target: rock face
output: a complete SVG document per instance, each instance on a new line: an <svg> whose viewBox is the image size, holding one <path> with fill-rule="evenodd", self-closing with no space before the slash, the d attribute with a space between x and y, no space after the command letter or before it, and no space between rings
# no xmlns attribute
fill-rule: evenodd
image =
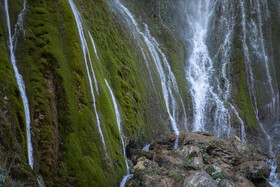
<svg viewBox="0 0 280 187"><path fill-rule="evenodd" d="M192 171L188 173L189 175L185 178L184 183L184 187L191 187L195 186L200 187L215 187L217 186L217 182L216 181L212 179L210 175L204 171Z"/></svg>
<svg viewBox="0 0 280 187"><path fill-rule="evenodd" d="M134 178L126 184L129 186L161 186L210 187L223 186L221 187L252 186L256 186L266 183L266 178L269 177L270 168L265 162L266 155L256 149L252 146L241 142L238 138L228 139L219 139L208 132L204 133L191 133L181 132L179 136L179 147L174 151L174 146L176 138L174 134L167 132L157 139L152 141L150 145L150 150L146 152L139 149L131 149L129 150L132 161L135 165L132 171Z"/></svg>

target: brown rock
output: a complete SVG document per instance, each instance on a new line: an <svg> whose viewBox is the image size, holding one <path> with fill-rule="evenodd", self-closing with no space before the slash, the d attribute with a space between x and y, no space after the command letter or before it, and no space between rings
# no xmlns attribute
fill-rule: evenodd
<svg viewBox="0 0 280 187"><path fill-rule="evenodd" d="M141 178L146 175L150 175L153 174L158 173L160 169L157 163L149 160L147 158L143 157L141 157L138 161L136 165L134 166L132 171L133 173L137 173L139 176Z"/></svg>
<svg viewBox="0 0 280 187"><path fill-rule="evenodd" d="M176 139L176 135L173 133L169 132L165 132L165 134L160 136L158 139L152 141L152 143L150 145L150 150L173 150L175 141Z"/></svg>
<svg viewBox="0 0 280 187"><path fill-rule="evenodd" d="M237 187L237 185L233 183L233 182L228 179L222 179L219 183L219 187Z"/></svg>
<svg viewBox="0 0 280 187"><path fill-rule="evenodd" d="M263 161L251 161L243 163L242 163L239 168L240 172L244 174L247 178L247 179L252 180L264 180L269 177L270 171L271 170L269 166Z"/></svg>
<svg viewBox="0 0 280 187"><path fill-rule="evenodd" d="M235 178L236 182L236 184L235 182L236 186L241 187L254 187L254 184L244 177L238 174Z"/></svg>
<svg viewBox="0 0 280 187"><path fill-rule="evenodd" d="M207 131L205 132L203 132L202 135L207 136L213 136L213 134L211 132Z"/></svg>
<svg viewBox="0 0 280 187"><path fill-rule="evenodd" d="M132 161L136 164L132 171L136 177L131 181L134 185L139 183L144 186L196 186L200 187L207 186L213 186L234 187L241 186L248 187L256 185L263 184L270 173L270 168L265 162L266 154L257 150L253 145L249 145L241 141L236 137L232 139L221 139L214 136L210 132L192 133L188 133L184 131L179 134L178 148L174 151L174 145L176 138L175 134L167 133L152 142L150 147L150 151L146 152L139 150L131 150L132 156ZM280 173L280 165L278 171Z"/></svg>
<svg viewBox="0 0 280 187"><path fill-rule="evenodd" d="M212 179L210 175L204 171L191 171L187 176L184 181L184 187L216 187L218 186L216 181Z"/></svg>

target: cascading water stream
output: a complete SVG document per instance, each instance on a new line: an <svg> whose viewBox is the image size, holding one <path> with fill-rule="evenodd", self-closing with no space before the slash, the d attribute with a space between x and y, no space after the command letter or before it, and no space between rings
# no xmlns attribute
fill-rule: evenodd
<svg viewBox="0 0 280 187"><path fill-rule="evenodd" d="M93 38L89 31L88 32L88 33L90 37L91 42L93 46L95 53L96 56L99 61L100 61L97 51L95 43Z"/></svg>
<svg viewBox="0 0 280 187"><path fill-rule="evenodd" d="M230 65L232 53L232 42L234 34L235 34L234 29L236 25L235 20L235 10L233 5L232 2L226 1L221 1L221 15L220 22L225 25L226 30L225 39L223 43L218 50L218 52L215 58L214 59L218 61L217 57L220 53L221 55L221 61L222 65L221 74L223 82L223 88L220 88L219 83L218 86L218 90L223 99L226 101L229 106L229 107L239 120L241 128L240 129L240 137L243 142L247 142L244 123L235 107L233 106L229 100L231 95L231 84L228 78L228 69ZM228 116L229 120L230 122L230 116Z"/></svg>
<svg viewBox="0 0 280 187"><path fill-rule="evenodd" d="M263 63L264 63L265 71L266 71L267 83L271 93L271 98L274 97L274 91L270 69L270 67L273 64L269 64L269 59L266 51L265 46L263 31L263 25L264 19L262 18L262 14L263 14L268 17L269 12L268 14L267 4L266 0L262 0L262 7L266 7L266 10L264 14L261 9L260 0L256 0L251 2L251 4L250 11L252 15L255 11L257 20L253 17L250 19L249 26L250 32L249 39L252 50L251 54L256 54L258 59Z"/></svg>
<svg viewBox="0 0 280 187"><path fill-rule="evenodd" d="M91 70L92 75L94 80L96 91L98 94L98 87L97 82L93 68L92 62L86 39L83 24L82 19L79 13L77 8L74 3L73 0L68 0L69 3L73 12L77 27L81 43L83 54L84 59L87 72L88 79L93 102L97 124L98 129L100 134L103 145L103 147L105 151L106 157L109 158L108 155L105 141L101 127L101 123L100 122L99 117L96 106L96 101L94 93L93 84L88 65L88 60L86 59L89 59L89 62ZM97 53L96 56L98 57ZM90 36L92 39L91 35Z"/></svg>
<svg viewBox="0 0 280 187"><path fill-rule="evenodd" d="M112 99L114 107L117 123L119 131L121 138L123 152L123 156L124 156L127 169L127 176L126 174L121 182L120 187L125 187L126 181L133 177L133 174L130 174L129 170L128 161L126 154L126 148L124 140L124 134L122 130L121 122L121 118L118 107L117 102L113 93L113 92L110 87L106 79L105 78L105 82L110 92Z"/></svg>
<svg viewBox="0 0 280 187"><path fill-rule="evenodd" d="M17 39L19 32L23 27L23 16L26 10L26 1L24 0L23 3L23 8L18 16L18 18L17 22L15 26L13 35L12 36L10 21L9 13L8 4L7 0L5 0L5 8L7 23L9 38L9 42L10 58L13 68L18 87L19 88L24 107L25 116L26 128L28 156L28 160L29 164L33 170L33 150L31 138L30 116L30 115L28 99L26 93L24 80L19 72L17 67L17 63L15 55Z"/></svg>
<svg viewBox="0 0 280 187"><path fill-rule="evenodd" d="M209 130L209 124L211 119L206 116L209 115L208 110L212 110L211 108L216 108L213 117L215 124L213 130L210 130L216 135L220 137L229 136L231 129L230 125L226 126L225 124L230 124L230 114L221 97L223 97L222 90L213 86L217 83L211 81L215 80L214 76L214 63L211 59L206 41L208 36L210 20L213 15L217 1L205 0L192 0L188 2L188 8L186 9L187 23L191 34L191 38L187 38L187 41L190 41L191 51L188 61L188 65L185 69L186 74L186 78L190 85L190 92L192 96L194 113L193 127L192 131L202 131ZM219 90L216 94L215 90Z"/></svg>
<svg viewBox="0 0 280 187"><path fill-rule="evenodd" d="M123 16L123 17L127 24L129 28L129 29L138 45L138 46L140 49L146 66L149 74L150 79L154 89L155 89L155 86L151 71L151 68L149 63L148 56L145 51L144 46L145 45L141 39L140 38L143 34L140 30L136 21L133 17L129 10L120 3L119 0L113 0L116 5L117 10L121 13L119 15Z"/></svg>
<svg viewBox="0 0 280 187"><path fill-rule="evenodd" d="M250 21L251 29L247 32L246 10L244 0L240 2L241 8L242 17L243 39L243 48L245 59L246 67L248 75L248 80L247 80L249 88L250 96L253 104L253 108L257 119L261 128L267 139L269 143L269 153L274 156L275 156L272 145L272 141L270 136L259 119L259 112L258 108L257 99L254 87L254 77L252 67L252 62L250 58L250 51L247 42L247 34L250 33L249 42L250 40L250 46L252 46L252 54L256 53L258 57L262 59L261 61L265 63L266 74L269 87L272 98L274 98L274 90L273 88L271 74L270 74L268 62L269 62L265 49L264 39L262 31L262 19L261 14L262 14L260 6L260 0L255 1L256 5L255 6L251 6L252 12L257 12L257 16L258 22L255 22L252 17ZM280 180L279 176L275 172L277 166L275 160L268 160L267 163L271 166L271 171L269 179L269 183L274 187L280 186ZM267 4L266 0L264 0L265 7L267 8ZM266 15L269 13L268 9L266 9Z"/></svg>
<svg viewBox="0 0 280 187"><path fill-rule="evenodd" d="M129 10L117 0L115 0L115 5L119 12L123 17L126 21L132 31L134 36L138 42L138 44L141 49L144 59L147 59L143 49L145 47L140 45L144 41L146 47L147 47L154 62L158 73L160 77L163 95L168 115L171 122L172 128L174 132L178 137L179 134L178 121L176 117L177 113L179 110L177 102L175 97L180 97L179 102L180 101L183 108L183 114L185 124L187 122L187 118L184 104L180 95L175 76L174 75L171 70L171 68L164 53L161 50L156 40L151 36L147 25L144 24L145 28L145 34L140 30L136 21L133 17Z"/></svg>

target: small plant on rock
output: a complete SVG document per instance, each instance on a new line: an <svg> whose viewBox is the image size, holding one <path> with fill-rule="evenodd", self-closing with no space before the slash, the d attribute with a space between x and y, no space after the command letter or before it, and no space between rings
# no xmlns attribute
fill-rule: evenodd
<svg viewBox="0 0 280 187"><path fill-rule="evenodd" d="M148 170L147 168L147 174L149 175L153 175L154 174L153 170L149 168Z"/></svg>
<svg viewBox="0 0 280 187"><path fill-rule="evenodd" d="M172 173L170 176L177 182L178 182L183 178L181 176L175 173Z"/></svg>

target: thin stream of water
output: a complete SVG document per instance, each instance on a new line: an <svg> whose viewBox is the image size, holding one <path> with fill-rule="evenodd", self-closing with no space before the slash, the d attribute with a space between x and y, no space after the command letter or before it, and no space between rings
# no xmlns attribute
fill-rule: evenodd
<svg viewBox="0 0 280 187"><path fill-rule="evenodd" d="M17 41L17 38L20 30L23 30L23 17L26 10L26 1L24 0L23 3L23 7L19 15L18 14L18 19L14 29L14 33L12 34L10 22L10 19L8 6L8 2L9 1L5 0L5 11L6 15L9 38L9 45L8 43L10 55L10 60L12 64L15 75L15 76L22 100L23 101L25 117L26 127L27 144L28 160L29 164L33 170L34 159L33 158L33 149L31 137L30 114L28 98L27 98L24 80L19 72L17 65L17 62L15 54Z"/></svg>
<svg viewBox="0 0 280 187"><path fill-rule="evenodd" d="M178 121L177 117L179 109L178 104L176 98L181 98L175 77L171 70L171 68L164 53L161 50L156 40L152 37L146 24L144 24L145 32L142 32L139 28L137 23L130 11L123 5L118 0L114 0L115 6L118 11L126 21L129 26L132 33L136 40L137 40L142 52L144 59L148 59L144 52L144 47L147 48L153 61L160 78L161 82L162 90L165 103L167 111L171 124L172 128L174 132L178 137L179 134ZM183 110L183 120L185 124L187 122L187 118L184 104L182 99L178 99L182 106ZM141 46L144 41L145 46ZM146 64L150 64L147 61Z"/></svg>
<svg viewBox="0 0 280 187"><path fill-rule="evenodd" d="M133 174L130 174L129 168L128 161L126 154L126 148L124 138L124 134L122 130L121 119L120 113L118 107L117 102L113 93L113 92L110 87L106 79L105 78L105 82L107 86L107 87L110 92L114 107L117 123L119 131L121 138L123 153L123 157L124 155L127 171L127 176L126 174L121 182L120 187L125 187L125 183L128 182L126 181L133 177Z"/></svg>
<svg viewBox="0 0 280 187"><path fill-rule="evenodd" d="M97 82L93 68L93 65L88 47L84 30L82 19L80 14L76 6L73 1L74 0L68 0L69 3L71 7L76 23L80 39L83 53L84 60L87 72L91 94L93 102L98 130L101 137L102 142L106 157L109 158L107 151L106 145L103 133L101 127L101 125L99 117L96 106L96 101L94 93L93 84L88 64L89 63L90 65L91 72L93 77L96 90L96 91L98 95L98 87ZM88 61L89 58L89 62Z"/></svg>

